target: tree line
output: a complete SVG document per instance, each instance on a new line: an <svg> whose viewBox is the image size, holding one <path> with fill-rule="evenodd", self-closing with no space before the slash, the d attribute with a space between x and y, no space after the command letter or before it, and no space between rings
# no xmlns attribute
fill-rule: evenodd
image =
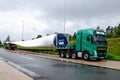
<svg viewBox="0 0 120 80"><path fill-rule="evenodd" d="M108 26L106 29L106 37L109 38L120 38L120 24L117 26L112 27L114 26Z"/></svg>

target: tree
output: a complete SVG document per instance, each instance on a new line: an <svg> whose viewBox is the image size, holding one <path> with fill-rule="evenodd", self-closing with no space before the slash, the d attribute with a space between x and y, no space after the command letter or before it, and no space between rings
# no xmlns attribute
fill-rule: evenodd
<svg viewBox="0 0 120 80"><path fill-rule="evenodd" d="M39 34L40 35L37 35L36 39L40 38L41 37L43 36Z"/></svg>
<svg viewBox="0 0 120 80"><path fill-rule="evenodd" d="M69 40L72 40L72 35L69 34Z"/></svg>
<svg viewBox="0 0 120 80"><path fill-rule="evenodd" d="M72 39L72 35L68 34L65 34L68 40L71 41Z"/></svg>
<svg viewBox="0 0 120 80"><path fill-rule="evenodd" d="M2 44L1 39L0 41L0 47Z"/></svg>
<svg viewBox="0 0 120 80"><path fill-rule="evenodd" d="M76 32L74 32L73 36L73 40L77 39L76 38Z"/></svg>
<svg viewBox="0 0 120 80"><path fill-rule="evenodd" d="M46 34L46 36L49 36L51 34Z"/></svg>
<svg viewBox="0 0 120 80"><path fill-rule="evenodd" d="M11 41L10 40L10 36L8 34L7 38L3 41L3 43Z"/></svg>
<svg viewBox="0 0 120 80"><path fill-rule="evenodd" d="M109 25L106 29L106 33L109 33L110 31L110 27Z"/></svg>
<svg viewBox="0 0 120 80"><path fill-rule="evenodd" d="M109 38L119 38L120 36L120 23L119 25L114 27L110 26L109 25L106 29L106 37Z"/></svg>
<svg viewBox="0 0 120 80"><path fill-rule="evenodd" d="M107 38L111 38L114 37L115 34L114 33L115 29L114 31L115 28L111 26L108 26L106 29L106 36Z"/></svg>
<svg viewBox="0 0 120 80"><path fill-rule="evenodd" d="M6 41L10 41L10 36L8 35L6 39Z"/></svg>
<svg viewBox="0 0 120 80"><path fill-rule="evenodd" d="M116 29L115 32L115 37L120 37L120 24L119 24Z"/></svg>
<svg viewBox="0 0 120 80"><path fill-rule="evenodd" d="M32 38L33 41L35 38Z"/></svg>
<svg viewBox="0 0 120 80"><path fill-rule="evenodd" d="M96 29L98 29L99 31L100 27L98 25Z"/></svg>

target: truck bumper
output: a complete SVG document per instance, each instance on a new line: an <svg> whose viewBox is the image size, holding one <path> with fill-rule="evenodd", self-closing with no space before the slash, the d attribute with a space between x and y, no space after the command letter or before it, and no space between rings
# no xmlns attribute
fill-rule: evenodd
<svg viewBox="0 0 120 80"><path fill-rule="evenodd" d="M99 57L95 56L97 57L91 56L90 55L90 59L106 59L106 57Z"/></svg>
<svg viewBox="0 0 120 80"><path fill-rule="evenodd" d="M106 59L107 57L107 52L106 55L103 56L99 56L96 50L94 50L94 55L90 55L90 58L93 59Z"/></svg>

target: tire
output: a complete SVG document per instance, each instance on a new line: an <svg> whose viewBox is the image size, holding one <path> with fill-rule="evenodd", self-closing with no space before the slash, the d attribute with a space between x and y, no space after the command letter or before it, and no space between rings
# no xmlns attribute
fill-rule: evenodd
<svg viewBox="0 0 120 80"><path fill-rule="evenodd" d="M66 52L66 58L70 58L71 56L70 51L68 49Z"/></svg>
<svg viewBox="0 0 120 80"><path fill-rule="evenodd" d="M61 51L58 52L59 56L60 58L61 56Z"/></svg>
<svg viewBox="0 0 120 80"><path fill-rule="evenodd" d="M90 60L89 53L88 52L84 52L82 58L85 60Z"/></svg>
<svg viewBox="0 0 120 80"><path fill-rule="evenodd" d="M11 50L12 50L10 46L8 49Z"/></svg>
<svg viewBox="0 0 120 80"><path fill-rule="evenodd" d="M65 52L66 51L62 50L60 52L60 57L65 58Z"/></svg>
<svg viewBox="0 0 120 80"><path fill-rule="evenodd" d="M72 56L71 54L72 59L76 59L77 57L77 53L76 52L72 52Z"/></svg>

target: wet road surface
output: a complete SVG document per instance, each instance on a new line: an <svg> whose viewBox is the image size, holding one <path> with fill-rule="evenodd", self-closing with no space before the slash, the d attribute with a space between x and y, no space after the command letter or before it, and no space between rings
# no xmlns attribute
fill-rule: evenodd
<svg viewBox="0 0 120 80"><path fill-rule="evenodd" d="M1 50L0 48L0 57L1 57L8 61L9 63L9 61L15 64L22 66L22 67L31 71L35 73L37 73L35 74L40 76L34 77L36 75L31 76L32 77L36 80L120 80L120 71L118 70L114 70L100 67L96 67L79 64L66 62L65 62L57 60L47 59L36 57L28 55L18 54L12 53L5 50ZM23 71L24 69L22 71L30 76L28 73L30 72L27 73Z"/></svg>

